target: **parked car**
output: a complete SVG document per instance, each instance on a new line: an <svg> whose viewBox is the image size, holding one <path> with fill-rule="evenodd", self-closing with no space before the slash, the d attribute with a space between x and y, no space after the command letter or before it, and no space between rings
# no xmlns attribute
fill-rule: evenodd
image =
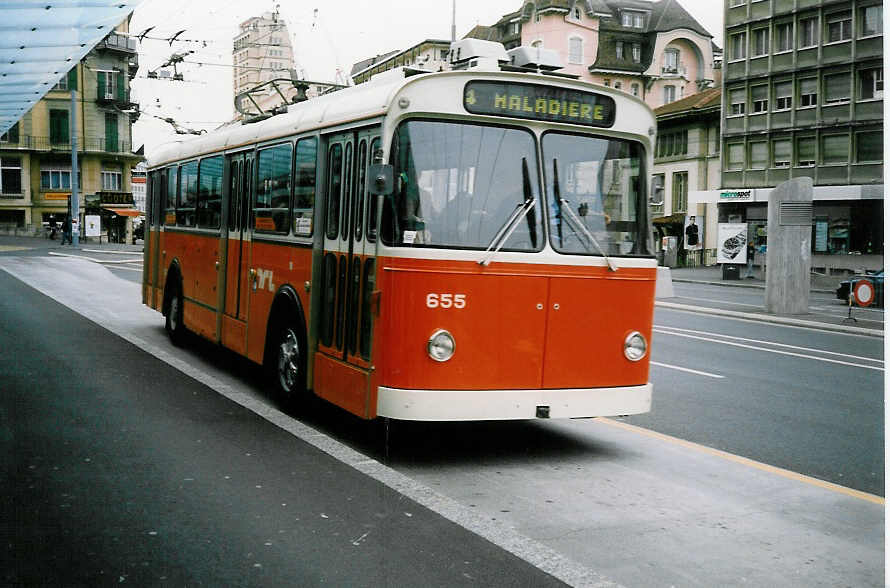
<svg viewBox="0 0 890 588"><path fill-rule="evenodd" d="M884 274L883 269L875 272L869 272L865 275L859 275L853 276L850 280L846 280L839 283L836 293L837 298L846 302L850 294L851 283L855 283L862 279L870 280L874 287L875 295L871 306L878 306L883 307L883 302L884 286L883 282Z"/></svg>

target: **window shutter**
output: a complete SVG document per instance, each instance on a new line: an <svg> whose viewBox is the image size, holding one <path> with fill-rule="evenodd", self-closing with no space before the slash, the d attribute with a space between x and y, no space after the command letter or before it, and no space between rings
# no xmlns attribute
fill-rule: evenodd
<svg viewBox="0 0 890 588"><path fill-rule="evenodd" d="M68 76L67 83L69 90L77 90L77 65L73 69L68 72Z"/></svg>
<svg viewBox="0 0 890 588"><path fill-rule="evenodd" d="M105 75L107 75L103 72L98 72L97 79L97 93L100 100L105 98L105 82L106 84Z"/></svg>
<svg viewBox="0 0 890 588"><path fill-rule="evenodd" d="M838 74L825 76L825 101L837 101L849 99L850 95L849 78L849 74Z"/></svg>
<svg viewBox="0 0 890 588"><path fill-rule="evenodd" d="M125 88L124 81L123 72L115 72L114 74L116 78L116 88L117 100L120 102L126 102L125 93Z"/></svg>

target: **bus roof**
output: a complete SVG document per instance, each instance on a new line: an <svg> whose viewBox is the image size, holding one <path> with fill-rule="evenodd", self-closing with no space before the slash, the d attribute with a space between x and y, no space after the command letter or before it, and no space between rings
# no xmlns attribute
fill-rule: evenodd
<svg viewBox="0 0 890 588"><path fill-rule="evenodd" d="M474 69L416 74L417 70L397 68L377 75L367 82L288 106L287 112L251 124L229 124L202 136L174 141L160 146L148 159L148 167L152 168L213 153L231 150L315 130L383 116L387 113L392 100L404 86L426 79L459 76L466 79L510 78L514 80L549 84L605 94L636 102L648 109L644 102L628 93L587 82L531 73L506 72ZM652 126L656 122L652 114Z"/></svg>

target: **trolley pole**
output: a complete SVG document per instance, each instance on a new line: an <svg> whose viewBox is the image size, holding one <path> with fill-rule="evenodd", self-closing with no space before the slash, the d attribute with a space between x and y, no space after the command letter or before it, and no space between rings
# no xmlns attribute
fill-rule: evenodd
<svg viewBox="0 0 890 588"><path fill-rule="evenodd" d="M71 174L71 199L70 203L71 225L71 244L73 248L79 247L79 213L78 190L78 166L77 143L77 124L76 91L72 88L70 101L70 122L71 156L72 173Z"/></svg>

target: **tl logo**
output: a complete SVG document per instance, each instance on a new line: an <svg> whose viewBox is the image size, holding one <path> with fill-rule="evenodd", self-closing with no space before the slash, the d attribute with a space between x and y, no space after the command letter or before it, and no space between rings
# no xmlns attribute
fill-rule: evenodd
<svg viewBox="0 0 890 588"><path fill-rule="evenodd" d="M254 290L267 288L270 292L274 292L273 274L272 270L257 269L256 276L254 283Z"/></svg>

